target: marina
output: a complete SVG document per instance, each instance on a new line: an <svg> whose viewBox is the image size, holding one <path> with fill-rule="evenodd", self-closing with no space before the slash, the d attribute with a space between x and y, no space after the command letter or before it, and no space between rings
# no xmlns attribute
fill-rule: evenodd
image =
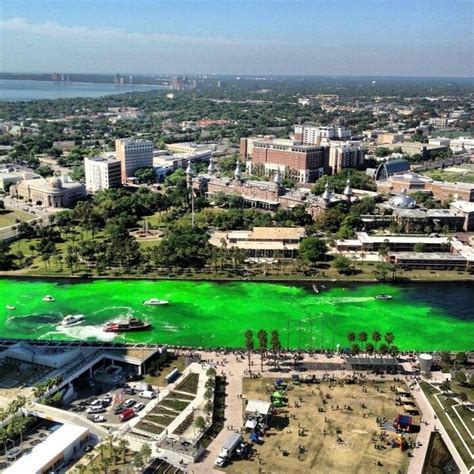
<svg viewBox="0 0 474 474"><path fill-rule="evenodd" d="M394 343L400 350L470 350L474 339L474 286L470 283L413 283L402 286L383 284L347 284L343 287L329 282L321 293L315 294L311 284L234 282L224 283L189 281L103 280L85 281L57 280L53 281L1 279L0 284L0 332L2 338L19 338L41 340L73 340L165 344L195 347L243 347L245 330L278 330L283 347L297 349L332 349L348 347L347 332L368 332L379 331L382 335L390 331L395 335ZM107 332L103 329L108 323L136 318L151 324L150 328L128 332ZM83 315L85 319L76 325L62 325L61 321L68 315ZM142 304L153 294L158 295L170 304L157 306ZM43 301L44 294L54 298L54 303ZM15 311L8 310L6 306L15 306ZM440 298L444 291L446 298Z"/></svg>

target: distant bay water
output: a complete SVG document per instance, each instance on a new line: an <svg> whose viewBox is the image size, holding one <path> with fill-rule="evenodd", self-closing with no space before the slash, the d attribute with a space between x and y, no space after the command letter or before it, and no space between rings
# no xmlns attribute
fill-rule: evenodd
<svg viewBox="0 0 474 474"><path fill-rule="evenodd" d="M26 80L6 80L2 79L0 82L0 101L27 101L41 99L58 99L62 98L95 97L131 92L142 92L151 90L164 89L166 86L129 84L120 85L104 83L61 82Z"/></svg>

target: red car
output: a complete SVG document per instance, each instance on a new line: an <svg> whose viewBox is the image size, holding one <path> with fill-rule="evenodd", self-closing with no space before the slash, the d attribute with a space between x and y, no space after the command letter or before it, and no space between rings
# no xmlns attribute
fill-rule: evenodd
<svg viewBox="0 0 474 474"><path fill-rule="evenodd" d="M132 418L134 415L135 417L135 410L131 408L129 408L125 410L119 415L119 418L121 422L125 422Z"/></svg>

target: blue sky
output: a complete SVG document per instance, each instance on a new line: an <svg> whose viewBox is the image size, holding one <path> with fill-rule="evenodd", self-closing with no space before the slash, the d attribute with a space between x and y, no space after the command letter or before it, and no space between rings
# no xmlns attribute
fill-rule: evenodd
<svg viewBox="0 0 474 474"><path fill-rule="evenodd" d="M474 76L474 0L22 0L0 0L0 67L1 71L72 72L274 74L346 75L454 76Z"/></svg>

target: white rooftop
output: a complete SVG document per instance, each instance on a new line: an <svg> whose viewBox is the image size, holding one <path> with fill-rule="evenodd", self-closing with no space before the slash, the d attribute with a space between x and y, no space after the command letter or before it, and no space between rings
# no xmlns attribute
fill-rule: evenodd
<svg viewBox="0 0 474 474"><path fill-rule="evenodd" d="M466 212L474 212L474 202L471 202L460 200L451 203L451 206L461 211Z"/></svg>
<svg viewBox="0 0 474 474"><path fill-rule="evenodd" d="M47 438L47 439L32 449L31 453L25 455L4 471L4 474L34 474L42 472L44 467L53 459L59 455L78 439L88 432L87 428L81 426L70 424L64 424Z"/></svg>
<svg viewBox="0 0 474 474"><path fill-rule="evenodd" d="M258 413L265 416L269 414L271 409L271 402L269 402L258 400L249 400L246 407L245 412L248 413Z"/></svg>

